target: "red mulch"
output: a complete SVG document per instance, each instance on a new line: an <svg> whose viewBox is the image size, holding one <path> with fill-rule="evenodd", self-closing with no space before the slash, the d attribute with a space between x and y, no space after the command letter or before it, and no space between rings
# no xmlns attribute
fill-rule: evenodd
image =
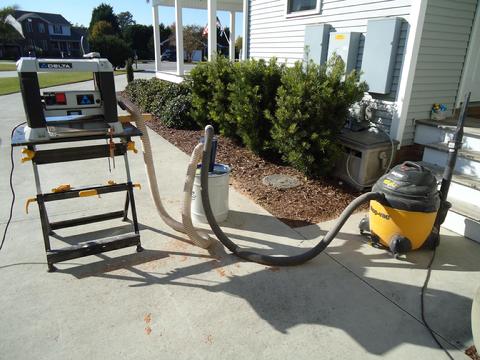
<svg viewBox="0 0 480 360"><path fill-rule="evenodd" d="M480 355L478 354L476 349L474 345L473 345L465 351L465 354L471 358L471 359L476 360L480 360Z"/></svg>
<svg viewBox="0 0 480 360"><path fill-rule="evenodd" d="M302 173L288 166L281 166L262 159L247 149L237 144L229 138L218 136L217 162L230 165L232 169L231 178L231 183L236 189L250 198L280 220L290 226L296 227L333 219L337 217L348 204L359 195L359 192L340 184L338 180L329 179L315 180L306 179ZM150 127L160 135L186 153L190 155L202 135L204 131L181 130L168 128L156 120L149 123ZM284 190L279 190L263 184L262 180L265 176L273 174L286 174L300 179L303 184L295 188Z"/></svg>

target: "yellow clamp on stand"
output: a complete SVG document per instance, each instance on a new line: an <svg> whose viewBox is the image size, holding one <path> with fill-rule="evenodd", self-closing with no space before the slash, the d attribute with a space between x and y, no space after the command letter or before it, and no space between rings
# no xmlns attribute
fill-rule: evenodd
<svg viewBox="0 0 480 360"><path fill-rule="evenodd" d="M27 149L28 148L23 148L20 152L26 156L21 159L22 164L28 161L31 161L35 156L35 151Z"/></svg>
<svg viewBox="0 0 480 360"><path fill-rule="evenodd" d="M123 115L118 115L118 120L122 123L126 123L135 122L134 117L130 114L121 114ZM151 121L153 118L152 114L148 113L142 113L141 115L143 120L146 122L149 121Z"/></svg>
<svg viewBox="0 0 480 360"><path fill-rule="evenodd" d="M78 192L79 197L86 197L98 195L99 197L99 195L96 189L90 189L88 190L83 190Z"/></svg>
<svg viewBox="0 0 480 360"><path fill-rule="evenodd" d="M25 210L28 215L29 212L29 207L30 203L35 202L37 201L36 197L31 197L33 198L28 198L25 205Z"/></svg>
<svg viewBox="0 0 480 360"><path fill-rule="evenodd" d="M133 188L139 188L137 189L141 190L141 184L139 183L135 183L134 185L133 183Z"/></svg>
<svg viewBox="0 0 480 360"><path fill-rule="evenodd" d="M62 184L57 187L52 189L52 193L56 193L65 192L71 190L71 185L69 184Z"/></svg>
<svg viewBox="0 0 480 360"><path fill-rule="evenodd" d="M138 151L135 146L135 142L134 141L130 141L128 142L127 143L127 150L129 151L133 151L135 154L139 152Z"/></svg>

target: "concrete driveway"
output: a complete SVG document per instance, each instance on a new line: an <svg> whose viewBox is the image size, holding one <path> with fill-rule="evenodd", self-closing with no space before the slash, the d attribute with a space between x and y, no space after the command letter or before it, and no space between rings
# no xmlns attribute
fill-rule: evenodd
<svg viewBox="0 0 480 360"><path fill-rule="evenodd" d="M327 251L303 266L279 269L244 262L229 254L218 244L209 252L187 244L183 235L168 228L156 214L146 186L147 182L141 154L130 156L133 180L144 184L144 190L136 192L142 242L146 250L140 254L129 248L58 264L59 272L47 273L38 212L34 203L28 215L24 212L24 199L36 195L30 163L20 165L20 149L15 149L15 168L14 182L17 198L12 225L0 257L0 358L5 359L339 359L446 359L420 321L420 292L426 273L424 269L431 256L430 252L415 252L400 260L393 259L383 251L365 244L357 232L357 224L362 214L353 216ZM470 325L471 300L480 279L480 245L444 230L426 299L426 314L434 330L457 359L467 358L461 352L472 344ZM294 254L315 244L332 224L328 223L293 230L277 220L244 196L231 189L231 214L223 229L242 245L272 254ZM161 194L170 213L179 219L182 188L188 157L155 133L151 134ZM122 181L125 175L122 162L117 160L115 169L109 173L106 159L43 166L40 173L46 190L63 183L75 185L103 183L109 179ZM0 128L0 200L0 230L4 227L11 197L8 185L10 135L11 127L25 120L19 93L0 97L0 108L4 110ZM124 198L113 194L95 198L77 199L51 203L48 209L54 220L121 209ZM112 221L58 231L53 244L59 246L118 233L125 230L125 222ZM125 76L116 76L117 90L125 86ZM69 90L85 88L85 83L68 85Z"/></svg>

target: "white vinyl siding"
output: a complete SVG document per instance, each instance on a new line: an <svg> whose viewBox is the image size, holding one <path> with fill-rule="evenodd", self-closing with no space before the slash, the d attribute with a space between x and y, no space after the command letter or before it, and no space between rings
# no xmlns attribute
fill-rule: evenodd
<svg viewBox="0 0 480 360"><path fill-rule="evenodd" d="M453 111L458 91L472 27L476 8L478 0L430 0L428 3L412 91L406 126L404 132L403 145L409 144L413 142L415 127L415 119L429 119L432 103L445 103L449 109Z"/></svg>
<svg viewBox="0 0 480 360"><path fill-rule="evenodd" d="M337 31L348 31L365 32L368 19L392 16L404 17L408 22L411 0L322 0L321 14L292 18L287 18L285 14L286 0L250 0L249 33L249 56L255 58L268 58L275 56L281 61L292 62L303 59L305 24L329 23Z"/></svg>
<svg viewBox="0 0 480 360"><path fill-rule="evenodd" d="M398 51L391 94L382 96L374 95L372 103L374 119L389 129L395 106L396 95L403 62L403 57L407 35L410 10L412 0L322 0L319 14L290 18L285 15L287 0L250 0L248 57L259 59L268 59L275 56L280 62L292 63L304 58L304 37L305 25L323 23L328 23L333 27L332 31L366 32L368 19L388 17L400 17L404 19ZM360 69L362 59L364 40L362 35L360 42L359 54L357 61L357 68Z"/></svg>

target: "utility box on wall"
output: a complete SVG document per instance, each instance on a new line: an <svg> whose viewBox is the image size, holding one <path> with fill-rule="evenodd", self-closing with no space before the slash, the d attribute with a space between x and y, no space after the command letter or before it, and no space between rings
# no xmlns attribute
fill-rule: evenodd
<svg viewBox="0 0 480 360"><path fill-rule="evenodd" d="M368 21L362 64L362 80L366 81L369 86L369 92L380 94L389 94L392 83L400 34L401 22L401 18L386 18L384 19L377 19Z"/></svg>
<svg viewBox="0 0 480 360"><path fill-rule="evenodd" d="M319 64L323 64L327 61L329 38L331 27L329 24L316 24L314 25L307 25L305 28L305 33L304 38L305 50L304 59L313 60L314 63Z"/></svg>
<svg viewBox="0 0 480 360"><path fill-rule="evenodd" d="M328 54L328 60L335 53L341 57L345 63L346 69L347 74L356 68L358 52L359 48L360 37L361 33L355 32L332 32L329 37Z"/></svg>

